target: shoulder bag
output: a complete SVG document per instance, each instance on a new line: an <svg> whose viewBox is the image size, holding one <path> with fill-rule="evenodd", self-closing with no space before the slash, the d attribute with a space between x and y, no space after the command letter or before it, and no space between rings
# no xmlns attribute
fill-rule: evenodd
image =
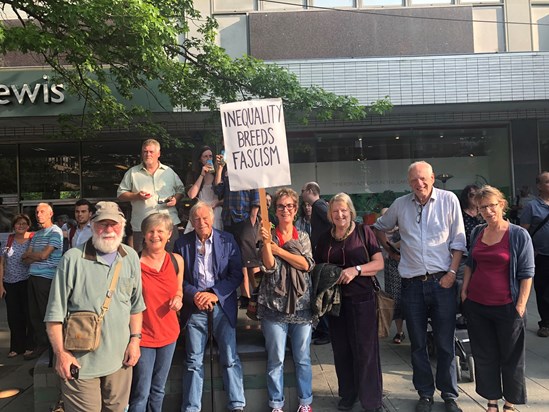
<svg viewBox="0 0 549 412"><path fill-rule="evenodd" d="M91 352L96 350L100 345L102 321L105 315L108 311L113 294L116 288L120 270L122 265L122 260L119 260L115 268L113 276L99 315L92 311L78 311L67 314L66 318L63 325L64 347L68 351Z"/></svg>
<svg viewBox="0 0 549 412"><path fill-rule="evenodd" d="M394 315L395 301L389 294L382 290L380 285L375 275L371 277L376 301L376 312L378 328L378 338L384 338L388 336L390 328ZM364 224L358 229L360 237L369 262L371 260L365 244L366 240Z"/></svg>

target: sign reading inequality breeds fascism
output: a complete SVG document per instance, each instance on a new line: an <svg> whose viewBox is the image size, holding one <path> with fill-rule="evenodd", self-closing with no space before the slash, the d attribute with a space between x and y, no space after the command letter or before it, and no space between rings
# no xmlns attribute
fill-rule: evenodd
<svg viewBox="0 0 549 412"><path fill-rule="evenodd" d="M227 166L231 191L256 189L287 185L291 184L290 170L282 101L281 99L261 99L223 104L220 108Z"/></svg>

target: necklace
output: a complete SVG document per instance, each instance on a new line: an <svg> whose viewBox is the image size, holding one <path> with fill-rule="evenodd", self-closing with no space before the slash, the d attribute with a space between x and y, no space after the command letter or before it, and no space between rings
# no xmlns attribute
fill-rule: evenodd
<svg viewBox="0 0 549 412"><path fill-rule="evenodd" d="M335 240L339 242L345 240L350 234L354 225L354 222L351 222L351 223L346 230L343 236L339 238L336 236L335 232L335 228L334 226L331 230L331 234L334 239Z"/></svg>

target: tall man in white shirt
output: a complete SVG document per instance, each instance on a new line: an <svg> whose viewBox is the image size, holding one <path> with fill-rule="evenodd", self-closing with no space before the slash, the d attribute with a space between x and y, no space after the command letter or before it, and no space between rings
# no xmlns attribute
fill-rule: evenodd
<svg viewBox="0 0 549 412"><path fill-rule="evenodd" d="M413 192L395 200L385 215L379 218L373 227L379 241L394 259L400 260L398 269L402 279L402 303L411 343L413 374L413 383L420 397L416 407L416 412L430 412L432 407L435 385L426 345L427 339L427 322L430 317L432 326L437 359L436 388L440 390L446 412L462 412L456 402L458 395L454 345L454 338L456 307L456 274L462 254L466 249L466 241L463 221L457 196L450 192L434 188L435 177L430 163L420 161L411 164L408 169L408 181ZM400 258L388 247L386 238L382 232L391 231L397 224L400 230L401 240Z"/></svg>
<svg viewBox="0 0 549 412"><path fill-rule="evenodd" d="M178 236L177 226L180 222L176 207L177 202L183 197L184 186L178 175L168 166L163 164L159 161L160 155L160 143L154 139L148 139L142 143L142 163L131 168L126 172L118 188L117 194L119 201L130 201L132 206L131 226L132 224L134 249L138 252L142 250L143 238L141 231L141 224L144 218L153 213L165 213L169 214L174 225L167 249L171 251Z"/></svg>

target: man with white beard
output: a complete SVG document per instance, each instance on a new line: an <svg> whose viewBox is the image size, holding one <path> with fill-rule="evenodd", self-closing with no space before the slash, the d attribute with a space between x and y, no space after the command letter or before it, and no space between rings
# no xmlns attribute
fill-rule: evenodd
<svg viewBox="0 0 549 412"><path fill-rule="evenodd" d="M98 412L102 410L123 412L128 404L133 368L140 356L142 313L145 308L142 296L141 274L139 258L133 249L121 244L126 221L122 212L115 202L97 202L96 211L91 221L92 237L86 243L68 250L60 262L52 284L45 319L48 334L55 356L55 370L62 380L61 385L62 397L66 411ZM99 315L117 266L119 267L118 278L109 308L103 319L99 348L94 351L69 351L64 348L63 323L68 313L92 311Z"/></svg>

